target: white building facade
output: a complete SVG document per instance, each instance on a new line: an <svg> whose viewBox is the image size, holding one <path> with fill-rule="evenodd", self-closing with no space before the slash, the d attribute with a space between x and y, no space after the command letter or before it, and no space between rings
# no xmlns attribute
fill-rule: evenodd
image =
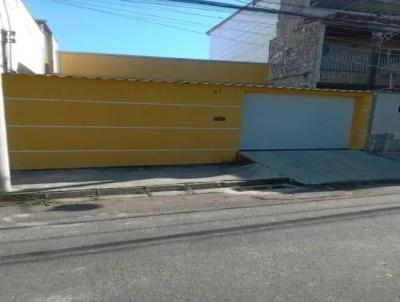
<svg viewBox="0 0 400 302"><path fill-rule="evenodd" d="M58 72L57 53L57 43L52 33L44 21L37 22L32 16L22 1L23 0L0 0L0 23L1 33L0 70L4 72L31 73L35 74L54 73Z"/></svg>
<svg viewBox="0 0 400 302"><path fill-rule="evenodd" d="M278 14L256 13L242 10L237 12L208 31L210 42L209 58L213 60L219 60L238 61L264 63L268 62L269 54L269 41L276 37L276 28L278 20ZM248 6L252 6L279 9L279 5L271 4L271 1L263 0L253 1Z"/></svg>

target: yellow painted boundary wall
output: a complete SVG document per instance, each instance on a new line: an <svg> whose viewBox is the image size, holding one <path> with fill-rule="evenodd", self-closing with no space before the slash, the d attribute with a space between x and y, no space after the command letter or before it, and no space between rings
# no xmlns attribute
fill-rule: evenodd
<svg viewBox="0 0 400 302"><path fill-rule="evenodd" d="M111 80L49 76L8 75L3 76L6 105L6 114L11 165L13 170L88 167L211 163L235 161L240 141L240 135L242 104L245 93L279 93L301 95L342 96L355 98L355 107L352 132L349 147L353 149L362 149L365 144L372 102L370 94L258 87L203 84L175 83L147 81Z"/></svg>

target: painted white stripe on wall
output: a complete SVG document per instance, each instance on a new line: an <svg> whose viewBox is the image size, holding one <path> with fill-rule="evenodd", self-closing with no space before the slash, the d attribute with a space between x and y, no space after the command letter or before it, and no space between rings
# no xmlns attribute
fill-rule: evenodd
<svg viewBox="0 0 400 302"><path fill-rule="evenodd" d="M154 127L132 126L83 126L77 125L79 126L59 125L8 125L7 128L61 128L84 129L142 129L147 130L145 129L152 130L210 130L233 131L237 131L241 128L226 128L204 127Z"/></svg>
<svg viewBox="0 0 400 302"><path fill-rule="evenodd" d="M97 149L89 150L91 149L87 150L12 150L9 152L14 153L77 153L82 152L80 153L89 152L203 152L207 151L211 152L226 151L237 151L237 149L107 149L101 150Z"/></svg>
<svg viewBox="0 0 400 302"><path fill-rule="evenodd" d="M243 106L235 105L211 104L183 104L175 103L141 102L134 102L126 100L120 101L93 100L84 100L62 99L57 99L35 98L25 98L9 97L5 99L8 101L37 101L56 102L79 103L102 104L113 104L136 105L160 106L188 107L195 107L218 108L229 108L238 109Z"/></svg>

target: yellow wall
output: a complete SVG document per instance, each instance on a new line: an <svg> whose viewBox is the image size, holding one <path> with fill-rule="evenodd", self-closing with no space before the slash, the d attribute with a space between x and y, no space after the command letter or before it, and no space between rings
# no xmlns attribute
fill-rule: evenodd
<svg viewBox="0 0 400 302"><path fill-rule="evenodd" d="M59 52L60 66L60 73L66 75L109 77L132 78L142 78L172 80L204 81L211 82L257 83L264 84L268 82L268 65L259 63L251 63L199 60L147 57L93 54L87 53Z"/></svg>
<svg viewBox="0 0 400 302"><path fill-rule="evenodd" d="M235 161L240 141L242 104L245 93L280 93L297 95L346 96L355 98L355 108L352 133L349 148L358 149L364 148L371 107L371 95L358 93L315 91L293 89L195 84L162 83L121 80L108 80L47 76L8 75L3 76L6 105L6 115L8 127L8 136L12 169L31 169L120 166L209 163L228 162ZM215 121L214 117L224 116L226 121Z"/></svg>
<svg viewBox="0 0 400 302"><path fill-rule="evenodd" d="M355 107L353 117L353 124L350 141L349 148L354 149L361 149L365 148L367 142L369 127L369 123L372 116L372 112L373 98L372 94L368 95L360 96L356 97Z"/></svg>
<svg viewBox="0 0 400 302"><path fill-rule="evenodd" d="M235 88L225 89L208 85L186 85L91 79L80 79L38 76L16 75L5 75L4 79L10 156L12 169L70 168L77 167L147 165L229 162L235 160L240 137L240 125L242 94ZM226 121L214 121L215 116L226 116Z"/></svg>

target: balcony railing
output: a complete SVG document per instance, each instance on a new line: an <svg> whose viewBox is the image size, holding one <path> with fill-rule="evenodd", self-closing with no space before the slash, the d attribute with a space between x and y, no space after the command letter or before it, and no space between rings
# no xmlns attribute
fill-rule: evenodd
<svg viewBox="0 0 400 302"><path fill-rule="evenodd" d="M364 84L368 82L369 69L370 51L368 48L336 43L326 43L323 50L323 54L321 64L321 77L320 82L331 83L360 84Z"/></svg>
<svg viewBox="0 0 400 302"><path fill-rule="evenodd" d="M329 42L325 44L321 64L321 71L320 82L327 83L359 84L364 85L368 83L371 70L371 55L372 49L363 45L355 46L344 44ZM400 49L386 49L379 50L376 78L375 82L377 86L389 86L390 83L396 86L400 86L400 53ZM393 68L393 66L399 66L398 68Z"/></svg>

